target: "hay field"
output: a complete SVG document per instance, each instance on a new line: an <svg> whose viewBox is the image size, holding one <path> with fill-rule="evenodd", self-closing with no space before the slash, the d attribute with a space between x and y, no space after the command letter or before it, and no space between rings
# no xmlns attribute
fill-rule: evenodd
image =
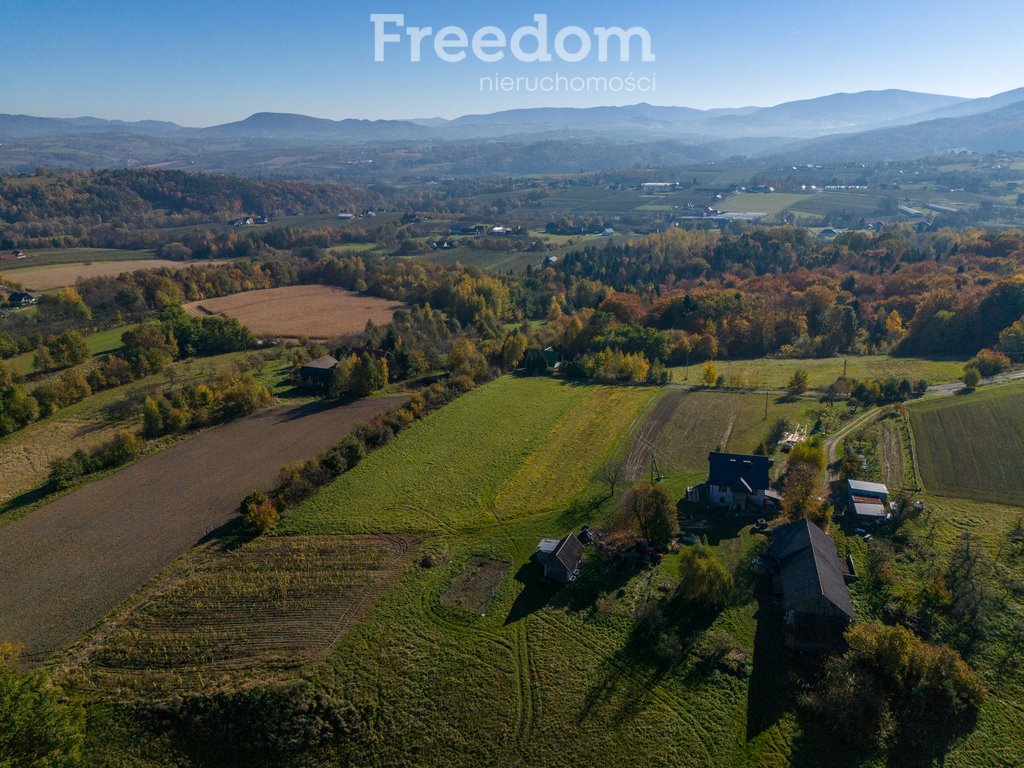
<svg viewBox="0 0 1024 768"><path fill-rule="evenodd" d="M126 272L163 267L178 270L197 264L206 264L217 263L212 261L196 262L187 262L158 259L138 259L136 260L101 261L83 263L57 264L25 267L8 271L7 277L24 285L28 290L39 291L74 285L79 278L88 278L106 276L115 276Z"/></svg>
<svg viewBox="0 0 1024 768"><path fill-rule="evenodd" d="M185 310L195 316L224 315L236 318L258 335L291 338L303 337L328 339L363 330L369 319L379 326L390 322L395 311L403 307L401 303L375 297L357 295L339 288L320 285L305 285L258 290L185 304Z"/></svg>

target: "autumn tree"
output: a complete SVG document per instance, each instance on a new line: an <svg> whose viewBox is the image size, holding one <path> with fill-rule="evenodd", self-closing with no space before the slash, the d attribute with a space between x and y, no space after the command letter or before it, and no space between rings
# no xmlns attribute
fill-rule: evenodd
<svg viewBox="0 0 1024 768"><path fill-rule="evenodd" d="M702 377L702 381L706 387L712 387L716 384L718 377L716 366L712 360L708 360L703 366Z"/></svg>
<svg viewBox="0 0 1024 768"><path fill-rule="evenodd" d="M672 494L664 486L650 483L636 483L631 489L623 501L623 508L628 521L650 545L659 548L664 548L679 531L678 514Z"/></svg>

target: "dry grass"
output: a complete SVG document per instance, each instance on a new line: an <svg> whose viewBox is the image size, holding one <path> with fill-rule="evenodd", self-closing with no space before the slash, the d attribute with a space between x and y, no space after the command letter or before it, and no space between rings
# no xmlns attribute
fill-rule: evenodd
<svg viewBox="0 0 1024 768"><path fill-rule="evenodd" d="M63 665L64 673L80 687L95 689L107 697L141 693L162 695L242 686L255 678L262 682L290 677L325 657L328 651L388 590L411 559L416 540L391 536L265 537L228 552L213 544L195 549L144 590L139 599L74 651Z"/></svg>
<svg viewBox="0 0 1024 768"><path fill-rule="evenodd" d="M20 268L9 272L8 277L22 284L29 290L45 290L74 285L78 278L88 278L104 276L115 276L126 272L163 267L174 269L182 269L197 263L165 260L161 259L148 259L144 260L100 261L90 263L62 264ZM200 262L206 264L214 262Z"/></svg>
<svg viewBox="0 0 1024 768"><path fill-rule="evenodd" d="M117 431L127 428L125 423L108 423L79 419L52 419L43 423L35 424L8 437L0 445L0 505L19 494L39 486L48 476L50 463L54 458L66 456L79 449L88 451L111 439Z"/></svg>
<svg viewBox="0 0 1024 768"><path fill-rule="evenodd" d="M258 335L292 338L303 336L313 338L328 339L363 330L369 319L379 326L391 322L394 313L403 304L379 298L359 295L334 287L318 285L284 287L253 291L187 304L184 309L194 315L226 315L236 318Z"/></svg>

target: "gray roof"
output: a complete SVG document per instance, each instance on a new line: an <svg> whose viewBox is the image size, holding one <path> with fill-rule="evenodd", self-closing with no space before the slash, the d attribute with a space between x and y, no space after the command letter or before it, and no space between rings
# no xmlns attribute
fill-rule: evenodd
<svg viewBox="0 0 1024 768"><path fill-rule="evenodd" d="M307 363L302 366L302 368L317 369L322 369L326 370L332 368L338 364L338 360L332 356L328 354Z"/></svg>
<svg viewBox="0 0 1024 768"><path fill-rule="evenodd" d="M875 493L888 494L888 489L884 484L864 481L854 480L848 480L850 493Z"/></svg>
<svg viewBox="0 0 1024 768"><path fill-rule="evenodd" d="M584 554L584 546L573 533L569 533L562 539L552 553L548 561L549 567L556 562L562 566L568 573L572 573L578 570Z"/></svg>
<svg viewBox="0 0 1024 768"><path fill-rule="evenodd" d="M871 499L855 498L853 503L855 514L860 517L871 518L884 518L888 516L888 512L880 499Z"/></svg>
<svg viewBox="0 0 1024 768"><path fill-rule="evenodd" d="M773 531L769 554L778 562L783 594L783 603L786 610L799 610L823 598L829 602L840 612L852 620L854 616L848 589L844 580L836 548L832 539L816 525L805 519L779 527Z"/></svg>

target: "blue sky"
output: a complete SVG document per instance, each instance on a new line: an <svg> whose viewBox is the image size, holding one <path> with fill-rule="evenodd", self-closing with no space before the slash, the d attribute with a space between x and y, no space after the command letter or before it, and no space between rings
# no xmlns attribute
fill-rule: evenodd
<svg viewBox="0 0 1024 768"><path fill-rule="evenodd" d="M896 2L889 0L742 0L651 2L464 2L428 3L421 0L305 2L150 2L3 0L0 20L6 52L0 60L0 113L164 120L199 126L241 119L256 111L295 112L328 118L406 118L455 115L536 106L584 106L645 102L703 108L770 104L842 91L897 88L974 97L1024 86L1023 5L1019 0ZM593 55L582 62L520 63L510 56L498 63L439 61L427 41L422 62L410 63L408 45L388 45L383 63L375 63L372 13L405 13L407 26L460 26L471 35L480 27L494 24L510 35L539 12L549 14L550 38L562 27L641 26L650 31L656 61L600 62ZM643 93L480 93L481 76L555 76L656 76L656 91Z"/></svg>

